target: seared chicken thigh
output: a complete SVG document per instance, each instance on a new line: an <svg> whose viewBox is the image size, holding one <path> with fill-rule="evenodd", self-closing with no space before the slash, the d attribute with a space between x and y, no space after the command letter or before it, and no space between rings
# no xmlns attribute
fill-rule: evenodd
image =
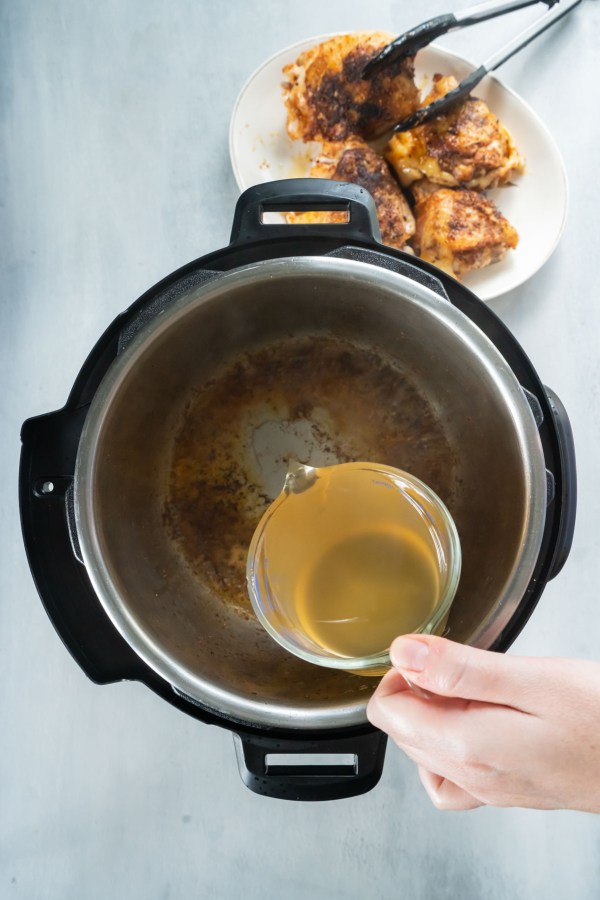
<svg viewBox="0 0 600 900"><path fill-rule="evenodd" d="M358 140L354 140L343 144L328 144L324 146L322 154L315 162L311 170L311 177L324 178L340 181L345 181L360 185L370 192L375 201L383 243L396 248L402 248L406 241L414 235L415 225L413 214L400 186L391 173L385 160L365 143ZM344 221L344 213L312 212L302 214L288 213L288 221L318 223L337 221Z"/></svg>
<svg viewBox="0 0 600 900"><path fill-rule="evenodd" d="M513 174L524 171L524 161L518 152L509 133L493 114L482 100L471 97L458 103L447 112L409 131L393 135L384 152L404 187L424 178L434 183L449 187L464 187L481 190L497 187L510 181ZM435 75L431 93L423 100L423 106L441 97L457 86L456 79L451 76Z"/></svg>
<svg viewBox="0 0 600 900"><path fill-rule="evenodd" d="M361 77L362 70L367 61L393 39L393 35L382 32L364 32L337 36L302 53L296 61L283 69L285 80L283 87L287 113L287 130L291 138L306 141L343 141L354 135L369 139L382 134L398 121L413 112L418 107L418 92L413 79L414 67L412 58L389 66L381 73L368 80Z"/></svg>
<svg viewBox="0 0 600 900"><path fill-rule="evenodd" d="M422 192L415 208L416 223L415 248L420 257L458 278L469 270L481 268L501 260L509 249L514 249L518 242L518 234L492 202L481 194L470 190L441 188L430 193Z"/></svg>

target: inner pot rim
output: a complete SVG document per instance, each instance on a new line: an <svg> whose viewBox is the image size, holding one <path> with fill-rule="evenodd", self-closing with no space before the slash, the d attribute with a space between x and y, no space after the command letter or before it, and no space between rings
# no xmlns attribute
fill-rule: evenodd
<svg viewBox="0 0 600 900"><path fill-rule="evenodd" d="M329 706L275 708L232 690L224 690L191 671L154 640L123 600L104 560L95 523L94 484L103 427L111 406L132 370L159 337L192 310L237 288L266 280L322 276L347 278L385 290L403 301L417 305L442 322L477 358L510 410L524 471L525 491L530 501L524 516L524 538L518 561L492 614L483 621L469 642L474 646L489 647L511 619L531 579L542 541L546 502L545 464L539 434L530 408L517 379L507 362L487 336L465 315L433 291L402 275L363 262L325 257L289 257L259 262L234 269L177 301L168 309L148 322L109 368L92 400L79 443L74 480L75 519L84 564L97 596L114 626L139 656L179 692L210 708L245 722L310 729L347 727L366 723L366 707L368 699L341 704L335 709Z"/></svg>

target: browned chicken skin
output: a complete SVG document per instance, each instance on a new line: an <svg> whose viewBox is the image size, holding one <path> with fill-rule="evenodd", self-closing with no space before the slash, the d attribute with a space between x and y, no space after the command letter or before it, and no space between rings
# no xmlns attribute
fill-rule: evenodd
<svg viewBox="0 0 600 900"><path fill-rule="evenodd" d="M449 111L410 131L393 135L384 152L404 187L424 178L434 183L449 187L465 187L482 190L496 187L509 181L514 173L523 171L524 162L517 150L510 135L482 100L470 97ZM451 76L435 75L431 93L422 101L425 105L439 98L457 86L456 80Z"/></svg>
<svg viewBox="0 0 600 900"><path fill-rule="evenodd" d="M365 188L374 197L383 243L400 249L415 233L415 221L409 205L400 186L392 175L385 160L364 142L356 140L343 144L327 144L311 169L311 177L323 178L353 183ZM289 213L288 218L290 222L308 222L312 223L338 221L343 221L343 214L322 212L300 214Z"/></svg>
<svg viewBox="0 0 600 900"><path fill-rule="evenodd" d="M415 208L416 224L415 247L421 258L432 263L455 277L459 277L470 270L482 268L503 258L508 249L514 249L518 242L518 235L516 231L488 198L474 191L462 189L455 190L443 188L429 193L423 192Z"/></svg>
<svg viewBox="0 0 600 900"><path fill-rule="evenodd" d="M392 35L382 32L362 32L337 36L302 53L295 62L284 68L284 97L287 109L287 130L291 138L306 141L343 141L355 135L368 139L381 135L395 123L415 110L418 105L418 92L414 82L414 67L412 58L390 66L385 71L369 80L361 79L362 69L367 61L393 39Z"/></svg>

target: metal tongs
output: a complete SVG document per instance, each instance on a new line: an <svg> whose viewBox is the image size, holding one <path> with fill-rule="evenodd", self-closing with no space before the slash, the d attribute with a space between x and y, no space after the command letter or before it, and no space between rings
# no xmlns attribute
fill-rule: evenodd
<svg viewBox="0 0 600 900"><path fill-rule="evenodd" d="M543 32L561 19L577 6L582 0L493 0L458 12L442 15L431 19L408 31L386 46L364 66L362 77L368 79L389 65L411 56L441 35L465 27L541 2L548 8L547 12L538 20L526 28L478 68L471 73L453 90L404 119L393 128L394 132L407 131L446 111L457 102L466 98L474 87L490 72L496 69Z"/></svg>

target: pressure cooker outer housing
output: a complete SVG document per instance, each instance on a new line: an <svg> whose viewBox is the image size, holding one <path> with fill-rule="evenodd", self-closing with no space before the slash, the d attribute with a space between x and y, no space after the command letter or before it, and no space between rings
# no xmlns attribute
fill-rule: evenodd
<svg viewBox="0 0 600 900"><path fill-rule="evenodd" d="M257 719L233 709L217 708L169 681L122 637L99 601L83 559L77 526L73 487L75 465L88 412L106 373L128 355L123 352L143 340L144 329L152 331L157 318L175 308L184 294L217 284L221 274L273 260L277 269L293 256L301 269L311 257L349 260L357 266L371 266L375 282L381 271L386 281L395 273L443 297L469 319L502 356L523 389L535 420L544 466L544 510L532 576L489 649L506 650L527 621L547 581L558 573L568 555L574 528L576 489L573 443L568 418L558 398L542 384L515 339L489 308L457 282L425 263L379 244L373 203L367 193L354 186L310 179L272 183L248 190L238 201L230 246L187 265L160 282L114 321L92 350L76 381L64 410L26 421L23 427L20 492L23 533L30 564L42 601L59 634L84 671L99 684L127 678L142 681L174 705L202 720L226 727L235 732L241 774L248 786L261 793L293 799L330 799L368 791L380 777L386 738L363 721L343 724L303 721L300 728ZM347 225L309 226L264 225L263 211L305 208L349 209L351 219ZM267 766L267 753L354 753L355 763L349 766Z"/></svg>

